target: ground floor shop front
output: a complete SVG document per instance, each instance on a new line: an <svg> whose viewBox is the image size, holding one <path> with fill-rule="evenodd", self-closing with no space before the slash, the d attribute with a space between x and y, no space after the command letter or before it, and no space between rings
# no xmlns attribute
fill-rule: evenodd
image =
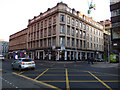
<svg viewBox="0 0 120 90"><path fill-rule="evenodd" d="M103 58L103 53L98 51L90 51L76 50L67 49L63 50L59 49L51 50L47 49L49 50L37 50L29 52L29 54L30 58L34 59L43 60L62 60L60 61L68 60L66 61L75 60L86 60L89 58L87 57L99 58Z"/></svg>

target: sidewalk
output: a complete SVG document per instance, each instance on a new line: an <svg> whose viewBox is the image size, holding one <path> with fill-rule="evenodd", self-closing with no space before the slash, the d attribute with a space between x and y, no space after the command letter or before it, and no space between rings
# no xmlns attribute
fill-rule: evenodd
<svg viewBox="0 0 120 90"><path fill-rule="evenodd" d="M94 64L90 64L92 68L93 67L104 68L120 68L120 63L116 63L102 62L94 62ZM65 64L70 63L82 64L85 63L83 64L88 64L88 61L75 61L77 62L73 61L53 61L39 60L35 60L36 63L44 62L45 63L65 63L63 64L67 63Z"/></svg>
<svg viewBox="0 0 120 90"><path fill-rule="evenodd" d="M92 66L91 64L92 67L105 68L120 68L120 63L114 63L102 62L95 62Z"/></svg>

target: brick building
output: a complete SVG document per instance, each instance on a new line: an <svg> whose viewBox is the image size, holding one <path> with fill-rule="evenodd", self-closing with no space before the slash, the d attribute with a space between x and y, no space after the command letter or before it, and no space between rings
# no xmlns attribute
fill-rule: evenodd
<svg viewBox="0 0 120 90"><path fill-rule="evenodd" d="M14 34L10 35L9 40L9 56L10 58L14 58L16 54L17 55L20 57L24 57L25 56L24 52L25 53L27 49L27 28L25 28L25 29L18 32Z"/></svg>

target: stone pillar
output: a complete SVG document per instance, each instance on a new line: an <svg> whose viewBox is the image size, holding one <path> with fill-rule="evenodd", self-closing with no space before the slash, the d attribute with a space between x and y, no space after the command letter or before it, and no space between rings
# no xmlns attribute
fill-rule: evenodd
<svg viewBox="0 0 120 90"><path fill-rule="evenodd" d="M40 56L40 52L38 50L38 59L40 59L39 54Z"/></svg>
<svg viewBox="0 0 120 90"><path fill-rule="evenodd" d="M73 50L73 61L75 59L74 57L74 53L75 53Z"/></svg>
<svg viewBox="0 0 120 90"><path fill-rule="evenodd" d="M76 58L78 61L78 50L76 53Z"/></svg>
<svg viewBox="0 0 120 90"><path fill-rule="evenodd" d="M43 50L43 61L45 58L45 52Z"/></svg>
<svg viewBox="0 0 120 90"><path fill-rule="evenodd" d="M71 50L69 54L69 58L71 61Z"/></svg>
<svg viewBox="0 0 120 90"><path fill-rule="evenodd" d="M49 53L49 60L51 60L51 53Z"/></svg>
<svg viewBox="0 0 120 90"><path fill-rule="evenodd" d="M95 53L93 53L93 58L95 58Z"/></svg>
<svg viewBox="0 0 120 90"><path fill-rule="evenodd" d="M57 60L59 60L59 51L57 51Z"/></svg>
<svg viewBox="0 0 120 90"><path fill-rule="evenodd" d="M65 51L65 60L67 60L67 51Z"/></svg>
<svg viewBox="0 0 120 90"><path fill-rule="evenodd" d="M80 60L82 60L82 52L80 52Z"/></svg>
<svg viewBox="0 0 120 90"><path fill-rule="evenodd" d="M87 59L87 52L85 52L85 59Z"/></svg>

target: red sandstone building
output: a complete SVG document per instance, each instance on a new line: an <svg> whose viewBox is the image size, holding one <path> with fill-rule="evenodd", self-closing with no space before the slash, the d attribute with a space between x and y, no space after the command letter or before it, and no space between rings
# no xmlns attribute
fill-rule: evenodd
<svg viewBox="0 0 120 90"><path fill-rule="evenodd" d="M24 52L25 53L27 49L27 29L29 28L25 28L25 29L18 32L14 34L10 35L9 40L9 51L10 55L9 56L10 58L14 58L16 54L17 55L20 57L25 57L25 56Z"/></svg>
<svg viewBox="0 0 120 90"><path fill-rule="evenodd" d="M27 51L29 54L30 58L44 59L55 60L84 60L88 58L89 56L91 57L98 58L102 58L102 54L104 50L104 43L103 34L104 30L103 26L96 22L90 18L86 16L81 14L80 12L67 6L67 4L63 3L58 3L56 6L50 9L50 8L45 12L44 13L40 13L40 15L36 16L32 19L29 20L29 22L27 32L27 40L26 38L27 44Z"/></svg>

